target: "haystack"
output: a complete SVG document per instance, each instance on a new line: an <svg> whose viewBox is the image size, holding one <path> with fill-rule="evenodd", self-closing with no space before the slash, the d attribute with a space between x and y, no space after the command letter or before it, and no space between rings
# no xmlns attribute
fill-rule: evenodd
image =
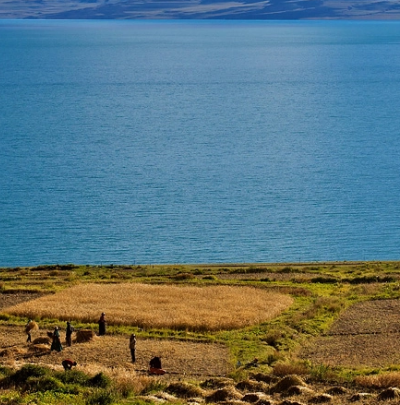
<svg viewBox="0 0 400 405"><path fill-rule="evenodd" d="M289 375L284 377L273 386L271 387L270 392L273 393L281 393L286 391L292 386L306 386L305 382L298 376L296 375Z"/></svg>
<svg viewBox="0 0 400 405"><path fill-rule="evenodd" d="M45 344L50 345L51 343L51 339L49 337L43 336L42 336L35 338L32 342L32 344L36 345L39 344Z"/></svg>
<svg viewBox="0 0 400 405"><path fill-rule="evenodd" d="M227 386L233 386L235 381L231 378L221 377L214 377L209 379L208 379L201 383L200 386L205 389L214 389L223 388Z"/></svg>
<svg viewBox="0 0 400 405"><path fill-rule="evenodd" d="M29 321L25 328L25 331L27 334L39 329L39 327L37 323L36 322L31 320L32 321Z"/></svg>
<svg viewBox="0 0 400 405"><path fill-rule="evenodd" d="M80 330L76 332L76 343L83 343L92 341L95 337L95 333L91 330Z"/></svg>
<svg viewBox="0 0 400 405"><path fill-rule="evenodd" d="M268 392L269 387L268 387L267 383L250 380L243 380L236 384L235 388L241 391L250 391L254 392L255 391Z"/></svg>
<svg viewBox="0 0 400 405"><path fill-rule="evenodd" d="M11 347L13 348L8 348L0 352L0 357L10 357L14 358L16 356L21 355L25 355L27 351L26 350L26 349L18 347Z"/></svg>
<svg viewBox="0 0 400 405"><path fill-rule="evenodd" d="M49 352L49 345L45 344L35 344L37 345L33 345L29 346L28 352L29 354L33 354L44 353Z"/></svg>
<svg viewBox="0 0 400 405"><path fill-rule="evenodd" d="M206 402L206 403L221 402L231 400L237 400L241 399L242 395L233 387L224 387L226 388L222 388L215 391L205 398Z"/></svg>
<svg viewBox="0 0 400 405"><path fill-rule="evenodd" d="M166 389L167 392L176 396L180 398L203 397L204 395L204 391L200 388L194 385L184 382L176 382L169 384L169 385Z"/></svg>

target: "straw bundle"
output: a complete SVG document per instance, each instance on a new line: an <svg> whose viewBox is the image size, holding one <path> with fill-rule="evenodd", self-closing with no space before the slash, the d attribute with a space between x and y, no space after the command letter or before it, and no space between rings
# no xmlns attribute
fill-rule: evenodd
<svg viewBox="0 0 400 405"><path fill-rule="evenodd" d="M31 345L28 350L28 353L33 353L33 354L49 352L49 346L46 344L38 344L36 345Z"/></svg>
<svg viewBox="0 0 400 405"><path fill-rule="evenodd" d="M95 333L91 330L80 330L76 332L76 343L83 343L91 341L95 337Z"/></svg>
<svg viewBox="0 0 400 405"><path fill-rule="evenodd" d="M39 329L39 328L38 324L34 321L30 321L26 326L25 328L25 332L27 333L31 333L31 332Z"/></svg>
<svg viewBox="0 0 400 405"><path fill-rule="evenodd" d="M13 357L26 354L26 349L17 347L12 347L14 348L8 348L0 352L0 357Z"/></svg>
<svg viewBox="0 0 400 405"><path fill-rule="evenodd" d="M33 340L32 344L36 345L39 344L49 344L51 343L51 339L49 337L41 336L42 337L37 337L37 338Z"/></svg>

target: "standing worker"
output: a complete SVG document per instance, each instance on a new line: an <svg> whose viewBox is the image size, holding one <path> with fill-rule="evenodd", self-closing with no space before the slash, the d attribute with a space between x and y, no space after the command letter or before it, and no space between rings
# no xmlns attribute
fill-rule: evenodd
<svg viewBox="0 0 400 405"><path fill-rule="evenodd" d="M31 341L31 327L30 325L32 321L30 320L32 319L29 319L25 327L25 330L27 334L27 341L25 342L30 343L31 343L32 339Z"/></svg>
<svg viewBox="0 0 400 405"><path fill-rule="evenodd" d="M26 325L25 326L25 333L27 334L27 338L26 342L29 343L33 342L32 341L32 337L31 335L32 331L39 329L38 324L34 321L30 319L29 319Z"/></svg>
<svg viewBox="0 0 400 405"><path fill-rule="evenodd" d="M66 334L66 344L67 346L71 346L72 344L72 340L71 336L75 329L74 328L70 323L71 322L67 321Z"/></svg>
<svg viewBox="0 0 400 405"><path fill-rule="evenodd" d="M132 363L135 363L136 359L135 355L136 345L136 338L135 334L131 334L130 339L129 345L131 353Z"/></svg>
<svg viewBox="0 0 400 405"><path fill-rule="evenodd" d="M106 334L106 328L105 313L103 312L98 322L99 326L99 336L102 336Z"/></svg>
<svg viewBox="0 0 400 405"><path fill-rule="evenodd" d="M53 333L53 338L51 347L51 351L55 350L59 352L61 352L63 348L60 340L59 328L56 326Z"/></svg>

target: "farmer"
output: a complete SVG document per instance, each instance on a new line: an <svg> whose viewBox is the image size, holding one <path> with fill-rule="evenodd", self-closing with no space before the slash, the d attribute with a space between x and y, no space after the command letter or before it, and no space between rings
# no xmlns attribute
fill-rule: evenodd
<svg viewBox="0 0 400 405"><path fill-rule="evenodd" d="M59 352L63 349L61 344L60 337L59 328L56 326L53 333L52 340L51 351L55 350Z"/></svg>
<svg viewBox="0 0 400 405"><path fill-rule="evenodd" d="M71 346L72 344L72 340L71 336L75 329L74 328L70 323L71 322L67 321L66 334L66 344L67 346Z"/></svg>
<svg viewBox="0 0 400 405"><path fill-rule="evenodd" d="M130 339L129 346L131 353L132 363L135 363L136 359L135 355L136 345L136 338L135 334L131 334Z"/></svg>
<svg viewBox="0 0 400 405"><path fill-rule="evenodd" d="M26 342L29 343L33 342L32 341L32 332L39 329L38 324L34 321L30 319L29 319L26 325L25 326L25 333L27 334L27 338Z"/></svg>
<svg viewBox="0 0 400 405"><path fill-rule="evenodd" d="M27 335L27 341L25 342L30 343L32 342L31 335L32 328L31 325L32 320L30 319L29 319L25 327L25 331Z"/></svg>
<svg viewBox="0 0 400 405"><path fill-rule="evenodd" d="M162 369L161 362L161 358L159 357L154 357L150 360L149 367L149 373L152 374L161 375L165 374L165 370Z"/></svg>
<svg viewBox="0 0 400 405"><path fill-rule="evenodd" d="M100 317L99 322L98 320L99 328L99 336L102 336L106 334L106 328L105 313L103 312Z"/></svg>
<svg viewBox="0 0 400 405"><path fill-rule="evenodd" d="M73 366L77 366L77 362L73 361L69 359L66 359L62 361L62 365L65 371L70 370L71 370Z"/></svg>

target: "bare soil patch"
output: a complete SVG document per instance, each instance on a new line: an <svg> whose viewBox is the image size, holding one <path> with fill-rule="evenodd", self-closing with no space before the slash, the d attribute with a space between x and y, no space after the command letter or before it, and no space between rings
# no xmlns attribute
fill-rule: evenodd
<svg viewBox="0 0 400 405"><path fill-rule="evenodd" d="M380 300L355 304L340 317L325 336L321 336L309 342L301 351L301 357L308 359L317 364L324 364L334 366L359 367L383 367L400 363L400 300Z"/></svg>
<svg viewBox="0 0 400 405"><path fill-rule="evenodd" d="M4 310L3 309L14 305L32 300L38 298L42 296L42 294L34 293L3 293L1 294L0 295L0 310Z"/></svg>

